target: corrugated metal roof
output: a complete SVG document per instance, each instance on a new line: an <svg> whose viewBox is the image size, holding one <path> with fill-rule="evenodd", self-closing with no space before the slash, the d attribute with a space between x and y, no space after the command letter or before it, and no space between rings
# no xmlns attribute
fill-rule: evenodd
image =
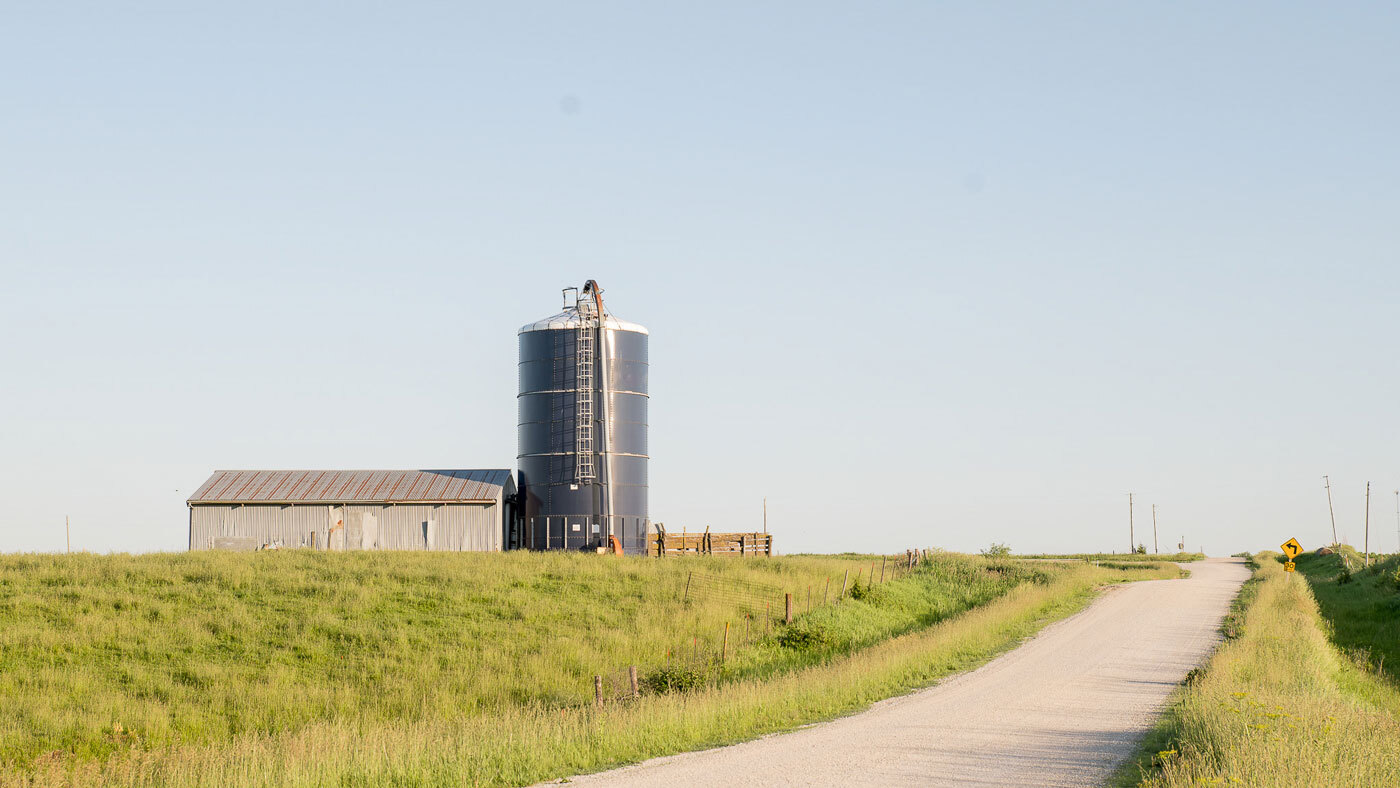
<svg viewBox="0 0 1400 788"><path fill-rule="evenodd" d="M186 503L311 503L489 501L502 495L502 488L511 481L511 471L507 469L479 470L218 470L188 499Z"/></svg>

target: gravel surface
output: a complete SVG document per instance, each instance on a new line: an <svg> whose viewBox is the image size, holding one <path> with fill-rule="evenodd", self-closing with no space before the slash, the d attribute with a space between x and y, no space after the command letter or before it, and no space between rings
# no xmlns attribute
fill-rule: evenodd
<svg viewBox="0 0 1400 788"><path fill-rule="evenodd" d="M1185 565L1193 573L1190 579L1137 582L1111 588L1082 613L1050 626L1023 645L976 670L949 679L929 689L879 703L867 711L830 722L733 746L661 758L607 772L572 778L569 784L623 786L841 785L1100 786L1129 755L1156 718L1172 690L1207 657L1219 639L1217 628L1239 588L1250 574L1241 559L1210 559Z"/></svg>

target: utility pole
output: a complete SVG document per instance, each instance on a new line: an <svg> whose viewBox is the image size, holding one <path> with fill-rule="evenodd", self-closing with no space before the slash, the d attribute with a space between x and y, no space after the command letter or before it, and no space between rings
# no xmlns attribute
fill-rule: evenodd
<svg viewBox="0 0 1400 788"><path fill-rule="evenodd" d="M767 522L766 507L766 495L763 499L763 525L764 533L767 534L768 532Z"/></svg>
<svg viewBox="0 0 1400 788"><path fill-rule="evenodd" d="M1136 549L1133 521L1133 493L1128 493L1129 503L1130 527L1130 548L1129 553L1131 554L1135 553Z"/></svg>
<svg viewBox="0 0 1400 788"><path fill-rule="evenodd" d="M1324 485L1327 491L1328 503L1333 535L1333 542L1334 546L1339 544L1336 531L1335 522L1335 516L1333 508L1332 498L1330 492L1330 482L1328 476L1324 474Z"/></svg>
<svg viewBox="0 0 1400 788"><path fill-rule="evenodd" d="M1369 507L1370 489L1371 483L1368 481L1366 485L1365 535L1364 539L1365 561L1365 566L1369 566L1370 561L1369 546Z"/></svg>
<svg viewBox="0 0 1400 788"><path fill-rule="evenodd" d="M1158 554L1158 535L1156 511L1157 506L1154 502L1152 506L1153 525L1154 543L1154 554Z"/></svg>
<svg viewBox="0 0 1400 788"><path fill-rule="evenodd" d="M65 514L66 551L67 553L71 554L71 538L70 517Z"/></svg>
<svg viewBox="0 0 1400 788"><path fill-rule="evenodd" d="M1398 545L1400 545L1400 490L1395 490L1396 500L1397 535Z"/></svg>

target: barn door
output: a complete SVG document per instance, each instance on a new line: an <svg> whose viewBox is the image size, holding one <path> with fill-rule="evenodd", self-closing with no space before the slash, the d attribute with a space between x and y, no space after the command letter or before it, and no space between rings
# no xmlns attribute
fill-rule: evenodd
<svg viewBox="0 0 1400 788"><path fill-rule="evenodd" d="M360 549L367 550L375 549L378 545L378 527L377 516L372 512L366 512L362 514L361 525L361 534Z"/></svg>
<svg viewBox="0 0 1400 788"><path fill-rule="evenodd" d="M329 535L327 541L328 550L346 550L345 528L346 524L346 509L342 507L329 507L328 512L328 525Z"/></svg>

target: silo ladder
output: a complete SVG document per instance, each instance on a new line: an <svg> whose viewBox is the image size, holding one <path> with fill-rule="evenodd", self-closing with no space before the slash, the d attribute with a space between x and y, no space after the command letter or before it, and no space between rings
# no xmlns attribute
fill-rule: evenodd
<svg viewBox="0 0 1400 788"><path fill-rule="evenodd" d="M588 302L581 300L578 304L579 322L576 341L577 363L575 432L576 436L576 483L593 482L596 478L593 438L594 415L595 319L586 308Z"/></svg>

